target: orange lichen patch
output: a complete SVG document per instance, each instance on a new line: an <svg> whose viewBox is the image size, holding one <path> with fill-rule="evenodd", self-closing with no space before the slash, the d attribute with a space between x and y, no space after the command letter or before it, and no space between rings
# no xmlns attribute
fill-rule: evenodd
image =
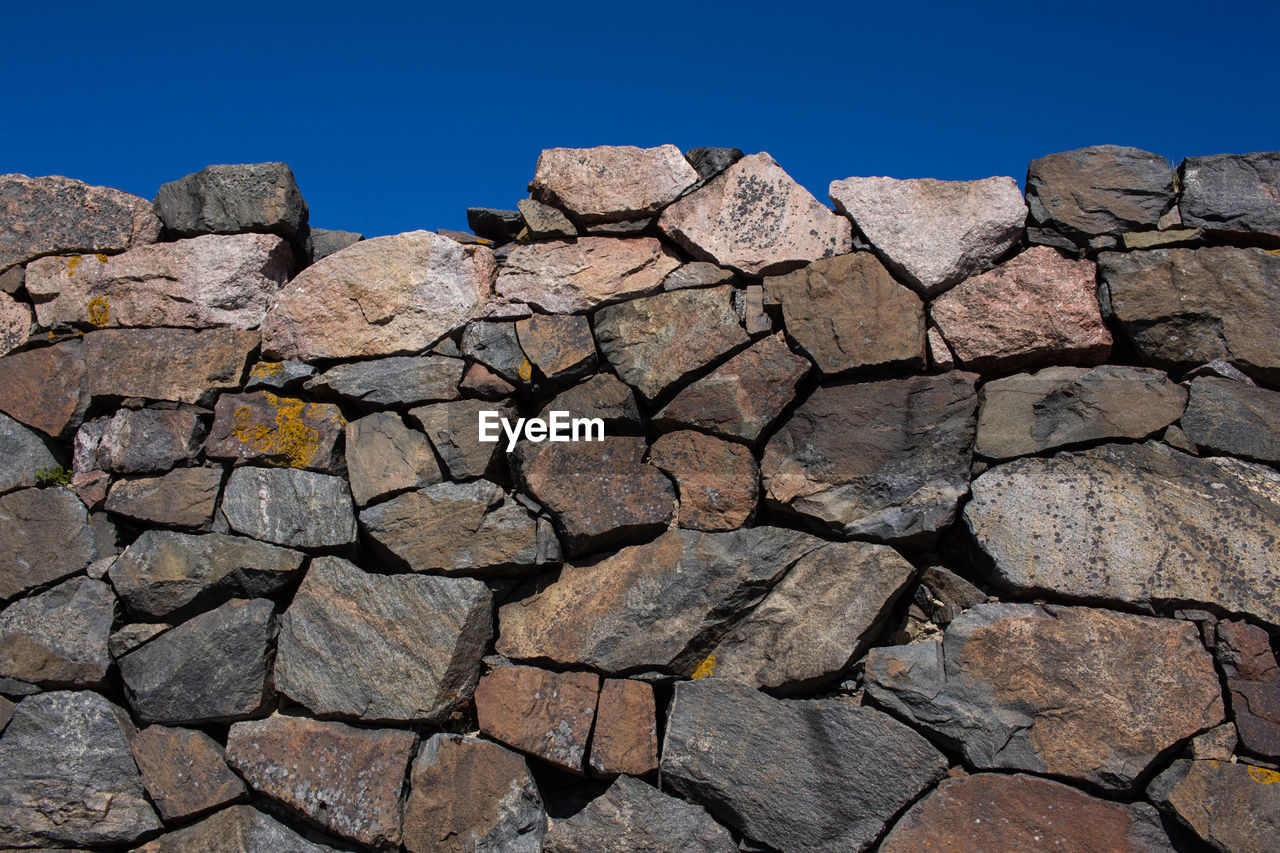
<svg viewBox="0 0 1280 853"><path fill-rule="evenodd" d="M95 256L97 260L101 263L107 263L108 259L107 255L103 253L97 253Z"/></svg>
<svg viewBox="0 0 1280 853"><path fill-rule="evenodd" d="M716 659L715 655L708 655L698 666L691 675L691 679L699 679L709 677L713 675L716 664Z"/></svg>
<svg viewBox="0 0 1280 853"><path fill-rule="evenodd" d="M67 269L69 274L81 263L82 259L80 256L75 256L69 259Z"/></svg>
<svg viewBox="0 0 1280 853"><path fill-rule="evenodd" d="M107 297L103 295L99 295L90 299L87 305L87 311L89 322L96 327L101 328L107 326L110 321L110 307Z"/></svg>
<svg viewBox="0 0 1280 853"><path fill-rule="evenodd" d="M524 359L518 367L518 375L522 381L529 381L532 377L532 366L528 359Z"/></svg>
<svg viewBox="0 0 1280 853"><path fill-rule="evenodd" d="M305 467L320 461L325 452L321 445L321 431L313 424L327 420L344 427L346 421L332 406L307 402L291 398L283 398L265 391L266 414L250 405L240 405L233 412L229 435L256 453L276 460L289 467Z"/></svg>
<svg viewBox="0 0 1280 853"><path fill-rule="evenodd" d="M283 362L257 362L250 371L250 377L257 379L263 379L269 377L277 376L284 372L284 366Z"/></svg>
<svg viewBox="0 0 1280 853"><path fill-rule="evenodd" d="M1247 771L1250 777L1256 782L1266 785L1274 784L1280 781L1280 773L1272 770L1251 765L1247 765Z"/></svg>

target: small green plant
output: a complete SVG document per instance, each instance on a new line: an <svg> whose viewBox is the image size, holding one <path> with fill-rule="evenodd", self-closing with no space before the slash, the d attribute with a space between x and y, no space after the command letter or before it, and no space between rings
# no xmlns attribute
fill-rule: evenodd
<svg viewBox="0 0 1280 853"><path fill-rule="evenodd" d="M68 469L60 465L56 465L51 467L36 470L37 485L42 486L66 486L70 485L72 477L72 472Z"/></svg>

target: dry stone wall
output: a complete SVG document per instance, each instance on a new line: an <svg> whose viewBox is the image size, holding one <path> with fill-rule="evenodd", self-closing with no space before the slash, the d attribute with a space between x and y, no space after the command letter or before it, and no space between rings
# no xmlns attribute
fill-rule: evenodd
<svg viewBox="0 0 1280 853"><path fill-rule="evenodd" d="M61 177L0 176L0 849L187 851L777 851L1273 851L1280 848L1280 152L1190 158L1177 167L1137 149L1101 145L1032 161L1022 193L1011 177L966 182L850 177L832 182L828 208L764 153L668 146L546 150L519 210L468 210L472 234L419 231L377 238L311 228L305 199L284 163L211 167L163 186L154 202ZM549 440L559 424L579 440Z"/></svg>

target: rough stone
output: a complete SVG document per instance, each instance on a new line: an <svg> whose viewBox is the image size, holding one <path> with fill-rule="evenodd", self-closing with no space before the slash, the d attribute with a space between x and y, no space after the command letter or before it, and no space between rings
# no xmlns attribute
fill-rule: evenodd
<svg viewBox="0 0 1280 853"><path fill-rule="evenodd" d="M555 148L544 150L539 157L534 179L529 187L535 199L564 209L585 224L629 219L656 213L697 182L698 175L673 144L645 149L630 146L602 146L586 149Z"/></svg>
<svg viewBox="0 0 1280 853"><path fill-rule="evenodd" d="M759 471L749 447L692 431L686 430L663 435L652 445L649 462L673 477L677 484L680 502L679 525L684 528L707 531L730 530L742 527L754 514L757 506Z"/></svg>
<svg viewBox="0 0 1280 853"><path fill-rule="evenodd" d="M733 271L725 269L714 264L705 262L693 262L682 265L668 275L663 282L663 289L668 291L681 289L728 284L735 280Z"/></svg>
<svg viewBox="0 0 1280 853"><path fill-rule="evenodd" d="M222 513L232 530L253 538L288 547L319 548L347 545L356 541L356 526L349 489L344 479L294 468L275 469L244 467L233 471L224 489Z"/></svg>
<svg viewBox="0 0 1280 853"><path fill-rule="evenodd" d="M467 226L476 234L500 244L508 243L515 239L525 225L519 211L487 208L467 208Z"/></svg>
<svg viewBox="0 0 1280 853"><path fill-rule="evenodd" d="M47 687L92 686L103 681L111 665L108 649L108 641L115 612L115 597L107 583L77 576L48 591L15 602L0 612L0 675Z"/></svg>
<svg viewBox="0 0 1280 853"><path fill-rule="evenodd" d="M173 627L167 623L132 623L124 626L110 635L108 642L108 648L112 658L117 659L141 646Z"/></svg>
<svg viewBox="0 0 1280 853"><path fill-rule="evenodd" d="M541 853L547 818L538 788L522 756L488 740L454 734L435 734L423 743L410 772L410 792L404 809L403 840L408 853Z"/></svg>
<svg viewBox="0 0 1280 853"><path fill-rule="evenodd" d="M76 326L83 328L168 326L200 328L223 326L244 329L256 328L263 321L270 299L288 279L293 258L289 245L274 235L249 234L233 236L207 236L141 247L117 256L85 254L43 258L28 264L25 283L41 327Z"/></svg>
<svg viewBox="0 0 1280 853"><path fill-rule="evenodd" d="M271 681L272 644L277 632L273 603L265 599L233 600L180 624L117 660L131 709L145 722L188 724L231 721L257 716L275 696Z"/></svg>
<svg viewBox="0 0 1280 853"><path fill-rule="evenodd" d="M763 287L757 284L753 284L739 290L735 290L733 294L734 309L748 334L754 338L773 332L773 319L765 310L765 297Z"/></svg>
<svg viewBox="0 0 1280 853"><path fill-rule="evenodd" d="M347 424L345 432L345 454L351 491L357 505L362 507L381 496L440 483L442 474L428 439L423 433L405 426L399 415L393 412L378 412Z"/></svg>
<svg viewBox="0 0 1280 853"><path fill-rule="evenodd" d="M589 323L585 317L536 314L515 324L520 346L530 362L547 378L556 382L569 382L595 372L597 365L596 347Z"/></svg>
<svg viewBox="0 0 1280 853"><path fill-rule="evenodd" d="M40 483L42 477L40 472L48 472L60 466L58 460L44 439L8 416L0 413L0 494L22 488L34 487Z"/></svg>
<svg viewBox="0 0 1280 853"><path fill-rule="evenodd" d="M546 853L655 853L662 851L679 851L683 853L736 853L739 849L726 829L715 822L702 807L662 793L650 785L624 776L619 778L606 792L569 818L556 821L546 837L543 849Z"/></svg>
<svg viewBox="0 0 1280 853"><path fill-rule="evenodd" d="M571 417L599 417L608 424L638 426L642 421L634 391L610 373L595 375L558 395L540 411L539 417L546 419L551 411L568 411Z"/></svg>
<svg viewBox="0 0 1280 853"><path fill-rule="evenodd" d="M532 375L531 365L520 345L514 322L474 322L468 324L462 336L461 349L465 356L486 366L508 381L518 385L526 384Z"/></svg>
<svg viewBox="0 0 1280 853"><path fill-rule="evenodd" d="M0 541L5 544L0 550L0 601L9 600L24 592L65 578L82 570L97 557L96 544L85 507L72 492L64 488L26 489L0 496Z"/></svg>
<svg viewBox="0 0 1280 853"><path fill-rule="evenodd" d="M658 221L665 234L700 260L709 261L755 276L782 271L811 261L852 251L852 230L848 220L833 213L783 171L766 152L742 158L699 189L667 208Z"/></svg>
<svg viewBox="0 0 1280 853"><path fill-rule="evenodd" d="M213 519L224 473L220 467L178 468L161 476L132 478L117 481L112 485L104 506L108 512L139 521L191 529L207 527Z"/></svg>
<svg viewBox="0 0 1280 853"><path fill-rule="evenodd" d="M576 240L538 243L513 248L498 271L495 289L500 296L547 313L581 313L606 304L653 292L661 288L663 281L681 262L655 238L645 237L627 239L587 236Z"/></svg>
<svg viewBox="0 0 1280 853"><path fill-rule="evenodd" d="M972 375L954 372L938 376L918 377L819 388L783 425L766 446L761 464L762 484L767 504L797 514L837 534L891 541L933 534L953 522L958 501L967 493L977 402Z"/></svg>
<svg viewBox="0 0 1280 853"><path fill-rule="evenodd" d="M1280 152L1259 152L1239 155L1229 154L1187 158L1180 168L1182 191L1180 206L1182 220L1187 225L1203 227L1212 231L1246 235L1280 235Z"/></svg>
<svg viewBox="0 0 1280 853"><path fill-rule="evenodd" d="M0 741L0 844L11 847L132 844L139 837L160 828L160 823L146 797L127 742L133 729L125 712L98 694L86 691L41 693L21 700Z"/></svg>
<svg viewBox="0 0 1280 853"><path fill-rule="evenodd" d="M160 187L155 202L155 211L170 235L183 237L204 234L235 234L245 232L271 232L291 240L300 237L308 227L308 209L291 170L284 162L250 164L213 165Z"/></svg>
<svg viewBox="0 0 1280 853"><path fill-rule="evenodd" d="M697 172L702 182L709 180L725 170L744 157L744 152L737 148L709 147L699 147L685 151L685 156L689 163Z"/></svg>
<svg viewBox="0 0 1280 853"><path fill-rule="evenodd" d="M495 264L490 248L464 245L424 230L362 241L307 268L279 292L262 326L263 350L265 357L303 360L406 354L419 352L481 312L492 286Z"/></svg>
<svg viewBox="0 0 1280 853"><path fill-rule="evenodd" d="M93 396L133 397L189 403L203 403L219 391L236 389L242 382L250 352L259 344L257 331L225 329L196 330L156 328L152 329L108 329L87 334L84 339L84 354L88 378L88 389Z"/></svg>
<svg viewBox="0 0 1280 853"><path fill-rule="evenodd" d="M331 715L370 721L409 721L439 724L470 700L477 679L480 660L491 637L491 595L485 584L473 579L410 575L370 575L338 557L315 558L282 620L274 679L279 690L319 715Z"/></svg>
<svg viewBox="0 0 1280 853"><path fill-rule="evenodd" d="M786 701L774 699L750 687L726 679L710 678L677 683L669 712L661 769L664 784L704 805L715 816L749 838L786 851L863 851L872 846L890 818L943 776L948 761L921 736L884 713L837 700Z"/></svg>
<svg viewBox="0 0 1280 853"><path fill-rule="evenodd" d="M76 339L54 345L11 354L0 358L0 409L18 421L55 438L69 437L79 427L89 403L86 387L86 371L81 342Z"/></svg>
<svg viewBox="0 0 1280 853"><path fill-rule="evenodd" d="M1274 533L1280 526L1280 474L1264 467L1229 459L1198 459L1158 444L1139 446L1109 445L1078 453L1061 453L1050 459L1026 458L993 468L973 482L973 497L963 512L976 544L991 558L993 575L1005 586L1023 592L1046 591L1082 599L1118 601L1144 607L1170 602L1198 603L1252 614L1272 625L1280 625L1280 582L1273 568Z"/></svg>
<svg viewBox="0 0 1280 853"><path fill-rule="evenodd" d="M201 731L153 725L138 732L130 740L132 754L141 774L144 787L163 819L167 821L182 820L211 811L240 798L246 791L244 784L226 765L222 746Z"/></svg>
<svg viewBox="0 0 1280 853"><path fill-rule="evenodd" d="M335 848L311 842L251 806L241 805L224 809L199 822L165 834L137 848L133 853L226 853L230 851L278 851L282 853L339 853Z"/></svg>
<svg viewBox="0 0 1280 853"><path fill-rule="evenodd" d="M278 391L297 387L317 373L315 367L301 362L293 361L257 361L250 369L244 387L246 391L260 389L274 390Z"/></svg>
<svg viewBox="0 0 1280 853"><path fill-rule="evenodd" d="M830 196L837 209L852 220L895 274L920 293L932 296L990 267L1021 239L1028 208L1014 178L996 177L972 181L943 181L931 179L898 180L886 177L854 177L830 183Z"/></svg>
<svg viewBox="0 0 1280 853"><path fill-rule="evenodd" d="M6 355L27 342L32 326L32 313L25 303L14 299L8 295L0 293L0 356Z"/></svg>
<svg viewBox="0 0 1280 853"><path fill-rule="evenodd" d="M516 391L516 386L501 377L479 362L475 362L468 367L457 389L464 395L489 400L499 400L513 395Z"/></svg>
<svg viewBox="0 0 1280 853"><path fill-rule="evenodd" d="M1249 383L1210 377L1198 377L1190 384L1190 400L1180 425L1185 434L1203 452L1229 455L1259 462L1280 463L1280 392L1261 389Z"/></svg>
<svg viewBox="0 0 1280 853"><path fill-rule="evenodd" d="M1216 761L1188 761L1180 760L1155 779L1148 788L1148 796L1158 807L1174 816L1214 849L1223 853L1268 853L1280 845L1280 773L1262 767Z"/></svg>
<svg viewBox="0 0 1280 853"><path fill-rule="evenodd" d="M922 570L915 600L920 603L922 596L926 603L922 605L929 613L930 619L939 625L945 626L961 613L974 605L988 601L986 593L962 577L942 566L929 566Z"/></svg>
<svg viewBox="0 0 1280 853"><path fill-rule="evenodd" d="M25 268L20 265L9 268L0 273L0 292L11 296L17 293L23 286L25 282Z"/></svg>
<svg viewBox="0 0 1280 853"><path fill-rule="evenodd" d="M495 669L481 680L475 690L476 709L480 732L523 752L531 754L565 770L580 774L584 772L584 759L595 716L600 679L595 673L577 672L558 673L527 666L508 666Z"/></svg>
<svg viewBox="0 0 1280 853"><path fill-rule="evenodd" d="M597 703L589 760L589 767L594 774L608 776L622 774L644 776L654 773L658 766L658 741L654 693L652 685L642 681L625 679L604 679Z"/></svg>
<svg viewBox="0 0 1280 853"><path fill-rule="evenodd" d="M506 446L505 441L490 443L478 441L479 412L484 411L497 411L500 418L515 419L515 409L510 404L497 406L486 401L466 399L420 407L410 411L410 416L419 422L453 480L461 480L485 477L498 479L506 458L497 451Z"/></svg>
<svg viewBox="0 0 1280 853"><path fill-rule="evenodd" d="M191 460L198 454L204 442L206 429L197 412L185 409L167 410L145 408L141 409L122 409L110 417L86 422L76 434L73 470L78 473L99 470L128 474L137 473L159 473Z"/></svg>
<svg viewBox="0 0 1280 853"><path fill-rule="evenodd" d="M869 697L962 751L968 763L981 769L1006 768L1067 777L1119 792L1129 789L1159 755L1182 740L1223 720L1223 710L1216 671L1194 625L1178 620L1159 619L1085 607L998 603L976 605L950 623L942 639L872 650L867 660L865 680Z"/></svg>
<svg viewBox="0 0 1280 853"><path fill-rule="evenodd" d="M1131 147L1101 145L1053 154L1031 161L1026 178L1026 192L1031 225L1060 234L1078 246L1085 246L1092 237L1156 228L1164 214L1174 206L1176 194L1173 171L1165 157Z"/></svg>
<svg viewBox="0 0 1280 853"><path fill-rule="evenodd" d="M433 355L416 357L403 356L337 365L304 383L307 390L379 406L417 405L422 403L452 400L458 397L458 384L463 374L464 363L459 359Z"/></svg>
<svg viewBox="0 0 1280 853"><path fill-rule="evenodd" d="M1163 372L1146 368L1106 365L1090 369L1066 367L1048 367L1034 374L1021 374L984 383L979 392L980 410L975 451L980 456L997 459L1009 458L1074 444L1118 438L1139 439L1159 432L1182 416L1187 401L1187 390L1171 382Z"/></svg>
<svg viewBox="0 0 1280 853"><path fill-rule="evenodd" d="M523 199L518 202L519 213L527 229L528 237L535 239L548 239L571 238L578 236L578 230L563 212L557 208L532 199Z"/></svg>
<svg viewBox="0 0 1280 853"><path fill-rule="evenodd" d="M1231 700L1230 705L1240 744L1253 753L1270 758L1280 757L1280 672L1266 631L1243 622L1223 620L1216 625L1216 654L1225 674Z"/></svg>
<svg viewBox="0 0 1280 853"><path fill-rule="evenodd" d="M315 262L323 259L365 239L363 234L349 231L315 228L310 228L309 233L311 248L311 261Z"/></svg>
<svg viewBox="0 0 1280 853"><path fill-rule="evenodd" d="M1034 247L989 272L966 280L933 302L930 314L961 365L980 372L1005 372L1047 363L1092 365L1106 361L1113 340L1102 318L1096 294L1095 265L1091 261L1066 259L1051 248Z"/></svg>
<svg viewBox="0 0 1280 853"><path fill-rule="evenodd" d="M396 847L401 839L402 792L408 767L419 738L413 732L356 728L345 724L276 714L265 719L234 723L228 732L226 758L229 764L241 774L253 789L316 822L336 834L375 847Z"/></svg>
<svg viewBox="0 0 1280 853"><path fill-rule="evenodd" d="M241 394L222 394L216 403L213 423L205 447L206 454L210 459L236 460L331 472L341 469L342 458L339 441L347 423L337 405L322 403L309 403L297 398L280 397L268 390Z"/></svg>
<svg viewBox="0 0 1280 853"><path fill-rule="evenodd" d="M1201 229L1175 229L1177 230L1136 232L1122 235L1123 248L1127 251L1141 250L1182 246L1197 247L1203 244L1203 233Z"/></svg>

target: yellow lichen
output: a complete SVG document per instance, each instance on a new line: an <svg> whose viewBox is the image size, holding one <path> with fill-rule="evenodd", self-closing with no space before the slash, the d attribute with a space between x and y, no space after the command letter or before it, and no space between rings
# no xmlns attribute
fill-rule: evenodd
<svg viewBox="0 0 1280 853"><path fill-rule="evenodd" d="M526 357L518 367L518 374L521 380L526 382L530 380L532 376L532 365Z"/></svg>
<svg viewBox="0 0 1280 853"><path fill-rule="evenodd" d="M698 679L709 677L713 674L716 664L716 658L713 654L706 657L692 673L691 678Z"/></svg>
<svg viewBox="0 0 1280 853"><path fill-rule="evenodd" d="M95 256L97 260L101 263L107 263L108 259L107 255L103 253L97 253Z"/></svg>
<svg viewBox="0 0 1280 853"><path fill-rule="evenodd" d="M283 372L284 367L283 362L259 362L250 369L250 374L253 378L260 379L277 376Z"/></svg>
<svg viewBox="0 0 1280 853"><path fill-rule="evenodd" d="M68 273L70 274L81 262L82 258L79 256L75 256L70 258L68 262Z"/></svg>
<svg viewBox="0 0 1280 853"><path fill-rule="evenodd" d="M100 295L89 299L87 306L87 310L89 322L96 327L101 328L107 326L110 321L110 308L108 300L106 296Z"/></svg>
<svg viewBox="0 0 1280 853"><path fill-rule="evenodd" d="M315 461L320 452L319 431L302 420L304 416L314 420L328 417L328 412L301 400L279 397L266 391L264 397L272 412L274 423L254 422L254 409L247 405L239 406L233 413L230 434L257 453L279 460L290 467L303 467Z"/></svg>
<svg viewBox="0 0 1280 853"><path fill-rule="evenodd" d="M1247 764L1247 772L1254 781L1259 783L1268 785L1280 782L1280 773L1272 770Z"/></svg>

